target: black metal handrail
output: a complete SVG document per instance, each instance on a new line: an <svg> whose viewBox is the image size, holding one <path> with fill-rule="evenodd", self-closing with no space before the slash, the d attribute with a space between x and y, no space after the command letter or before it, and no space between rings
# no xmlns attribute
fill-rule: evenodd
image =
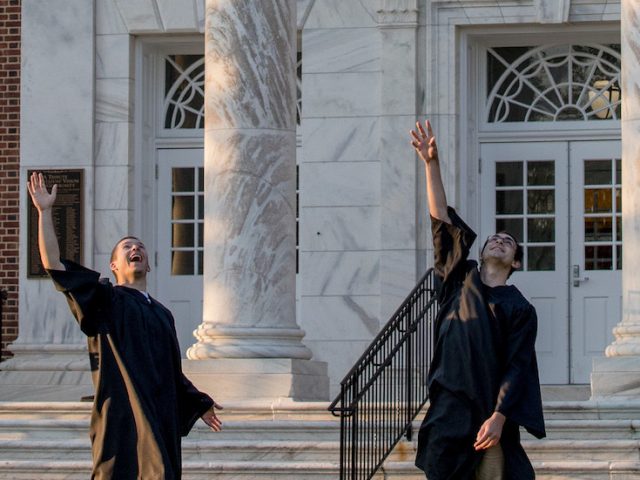
<svg viewBox="0 0 640 480"><path fill-rule="evenodd" d="M430 268L342 381L340 393L329 407L330 411L341 419L340 451L340 480L368 480L372 477L404 434L410 440L412 435L411 424L428 399L427 375L433 352L433 326L437 309L433 270Z"/></svg>

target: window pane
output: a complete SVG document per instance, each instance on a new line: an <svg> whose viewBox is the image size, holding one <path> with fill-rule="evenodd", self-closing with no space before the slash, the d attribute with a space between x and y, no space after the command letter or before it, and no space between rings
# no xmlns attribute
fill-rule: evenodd
<svg viewBox="0 0 640 480"><path fill-rule="evenodd" d="M551 271L555 270L555 249L553 246L535 247L527 247L527 251L528 271Z"/></svg>
<svg viewBox="0 0 640 480"><path fill-rule="evenodd" d="M195 173L193 168L172 168L172 192L193 192L195 184Z"/></svg>
<svg viewBox="0 0 640 480"><path fill-rule="evenodd" d="M198 217L199 221L204 219L204 195L199 195L198 198Z"/></svg>
<svg viewBox="0 0 640 480"><path fill-rule="evenodd" d="M612 193L610 188L603 188L601 189L585 189L585 197L584 201L585 213L601 213L612 212Z"/></svg>
<svg viewBox="0 0 640 480"><path fill-rule="evenodd" d="M503 218L499 219L496 219L496 232L504 231L509 232L513 237L514 235L520 243L523 239L523 220L519 218Z"/></svg>
<svg viewBox="0 0 640 480"><path fill-rule="evenodd" d="M172 247L194 247L194 224L190 223L174 223L172 226Z"/></svg>
<svg viewBox="0 0 640 480"><path fill-rule="evenodd" d="M597 241L612 241L612 220L610 217L598 218L590 218L588 217L584 219L584 236L586 242Z"/></svg>
<svg viewBox="0 0 640 480"><path fill-rule="evenodd" d="M204 169L203 167L199 167L198 172L198 191L200 192L204 192Z"/></svg>
<svg viewBox="0 0 640 480"><path fill-rule="evenodd" d="M584 171L585 185L610 185L612 182L611 160L585 160L584 165L585 170Z"/></svg>
<svg viewBox="0 0 640 480"><path fill-rule="evenodd" d="M199 222L198 225L198 247L203 247L204 228L204 224L203 222Z"/></svg>
<svg viewBox="0 0 640 480"><path fill-rule="evenodd" d="M173 196L172 201L172 220L178 220L193 219L195 214L194 209L194 198L191 196Z"/></svg>
<svg viewBox="0 0 640 480"><path fill-rule="evenodd" d="M523 162L496 162L496 186L523 186Z"/></svg>
<svg viewBox="0 0 640 480"><path fill-rule="evenodd" d="M585 270L611 270L613 265L612 252L612 245L604 245L602 246L585 246Z"/></svg>
<svg viewBox="0 0 640 480"><path fill-rule="evenodd" d="M616 241L622 241L622 218L619 214L617 217L616 215Z"/></svg>
<svg viewBox="0 0 640 480"><path fill-rule="evenodd" d="M194 261L193 252L189 251L172 251L172 262L171 275L192 275L194 271Z"/></svg>
<svg viewBox="0 0 640 480"><path fill-rule="evenodd" d="M621 185L622 181L621 170L621 159L617 159L615 160L616 166L616 185Z"/></svg>
<svg viewBox="0 0 640 480"><path fill-rule="evenodd" d="M616 211L617 213L621 213L622 211L622 203L621 188L616 188L615 192L616 196Z"/></svg>
<svg viewBox="0 0 640 480"><path fill-rule="evenodd" d="M527 192L527 207L528 213L553 213L555 210L555 190L531 190Z"/></svg>
<svg viewBox="0 0 640 480"><path fill-rule="evenodd" d="M622 245L618 245L617 247L616 245L616 251L617 259L616 270L622 270Z"/></svg>
<svg viewBox="0 0 640 480"><path fill-rule="evenodd" d="M505 214L523 214L523 207L522 190L517 190L515 191L496 191L496 214L500 215Z"/></svg>
<svg viewBox="0 0 640 480"><path fill-rule="evenodd" d="M537 161L527 163L528 179L527 181L528 185L555 185L554 165L554 161Z"/></svg>
<svg viewBox="0 0 640 480"><path fill-rule="evenodd" d="M203 275L204 251L198 251L197 256L198 254L198 275Z"/></svg>
<svg viewBox="0 0 640 480"><path fill-rule="evenodd" d="M528 220L528 235L527 242L555 242L555 220L551 218L533 218Z"/></svg>

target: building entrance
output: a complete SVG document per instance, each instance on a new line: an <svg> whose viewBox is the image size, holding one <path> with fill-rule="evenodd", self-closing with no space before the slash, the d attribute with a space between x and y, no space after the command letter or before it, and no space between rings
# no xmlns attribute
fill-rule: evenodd
<svg viewBox="0 0 640 480"><path fill-rule="evenodd" d="M509 230L522 242L525 252L522 272L513 273L512 280L534 304L538 313L539 326L537 348L542 382L551 384L588 383L593 356L602 356L607 345L613 341L612 329L621 319L621 278L622 258L620 141L574 141L570 142L534 142L486 143L481 146L482 170L481 180L482 192L481 239L497 230Z"/></svg>

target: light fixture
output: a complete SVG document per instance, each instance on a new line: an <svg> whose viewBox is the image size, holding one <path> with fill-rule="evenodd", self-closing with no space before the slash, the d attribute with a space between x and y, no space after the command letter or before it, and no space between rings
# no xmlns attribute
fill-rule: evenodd
<svg viewBox="0 0 640 480"><path fill-rule="evenodd" d="M597 118L602 119L609 119L613 118L614 111L620 100L621 94L620 88L614 80L601 79L603 80L598 80L593 83L593 89L588 92L591 109Z"/></svg>

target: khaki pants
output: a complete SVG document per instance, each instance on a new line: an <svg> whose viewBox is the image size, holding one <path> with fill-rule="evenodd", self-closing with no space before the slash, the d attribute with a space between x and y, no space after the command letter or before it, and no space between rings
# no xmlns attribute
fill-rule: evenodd
<svg viewBox="0 0 640 480"><path fill-rule="evenodd" d="M501 446L499 444L486 450L480 463L476 470L475 480L502 480L504 472L504 458Z"/></svg>

